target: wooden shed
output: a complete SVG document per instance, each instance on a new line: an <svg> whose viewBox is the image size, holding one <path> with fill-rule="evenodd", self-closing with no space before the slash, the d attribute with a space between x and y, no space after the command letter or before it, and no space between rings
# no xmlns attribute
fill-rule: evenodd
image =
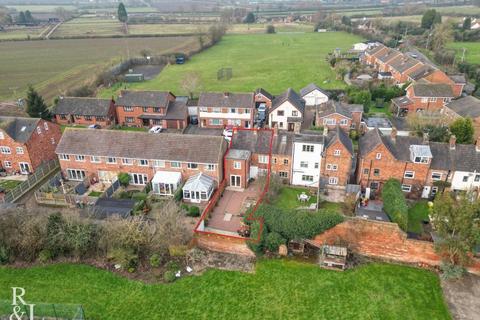
<svg viewBox="0 0 480 320"><path fill-rule="evenodd" d="M319 259L319 265L322 267L337 270L341 270L341 271L345 270L347 263L347 258L348 252L346 247L326 245L323 245L320 252Z"/></svg>

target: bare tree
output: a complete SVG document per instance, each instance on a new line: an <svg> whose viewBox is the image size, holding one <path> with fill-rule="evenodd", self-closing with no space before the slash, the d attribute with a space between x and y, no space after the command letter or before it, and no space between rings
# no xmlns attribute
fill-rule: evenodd
<svg viewBox="0 0 480 320"><path fill-rule="evenodd" d="M186 74L186 75L182 81L181 85L183 90L187 93L191 100L192 99L193 99L195 93L196 93L200 86L200 82L201 80L199 74L195 72L191 72Z"/></svg>

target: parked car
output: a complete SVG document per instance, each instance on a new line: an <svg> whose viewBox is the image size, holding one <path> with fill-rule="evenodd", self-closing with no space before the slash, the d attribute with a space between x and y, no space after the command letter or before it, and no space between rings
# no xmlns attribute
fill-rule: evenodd
<svg viewBox="0 0 480 320"><path fill-rule="evenodd" d="M233 129L229 128L225 128L227 129L224 129L222 135L225 137L230 137L230 139L233 135Z"/></svg>
<svg viewBox="0 0 480 320"><path fill-rule="evenodd" d="M161 126L153 126L153 127L149 129L150 134L151 133L156 133L154 134L161 133L163 131L163 127Z"/></svg>
<svg viewBox="0 0 480 320"><path fill-rule="evenodd" d="M196 116L190 116L190 123L193 125L198 125L198 117Z"/></svg>
<svg viewBox="0 0 480 320"><path fill-rule="evenodd" d="M97 124L91 124L93 125L89 125L88 128L91 129L101 129L101 126Z"/></svg>

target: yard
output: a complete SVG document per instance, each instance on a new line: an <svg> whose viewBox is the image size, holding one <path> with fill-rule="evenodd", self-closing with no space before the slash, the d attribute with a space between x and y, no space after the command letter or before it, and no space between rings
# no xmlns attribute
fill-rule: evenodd
<svg viewBox="0 0 480 320"><path fill-rule="evenodd" d="M429 214L428 206L426 201L419 201L409 208L408 215L408 231L418 234L423 234L423 220L429 220L428 214Z"/></svg>
<svg viewBox="0 0 480 320"><path fill-rule="evenodd" d="M313 81L324 89L343 88L346 84L341 80L336 80L336 75L326 60L326 55L337 47L347 51L354 43L363 40L359 37L341 32L319 33L293 33L238 35L227 35L215 46L195 56L184 65L168 65L155 79L141 83L127 84L129 89L169 90L177 94L186 94L181 85L182 81L193 73L197 73L201 81L201 87L196 91L222 91L243 92L254 91L257 87L262 87L273 94L278 94L290 87L298 90ZM223 68L232 68L232 78L228 80L218 80L217 73ZM104 97L110 97L125 85L121 84L112 89L104 90L100 95Z"/></svg>
<svg viewBox="0 0 480 320"><path fill-rule="evenodd" d="M316 203L317 199L316 195L316 191L311 191L314 193L311 194L310 190L304 188L298 187L288 186L290 187L282 187L279 194L274 203L274 205L280 208L289 210L290 209L294 209L302 206L307 208L311 204ZM307 202L300 202L297 197L299 195L304 192L311 197Z"/></svg>
<svg viewBox="0 0 480 320"><path fill-rule="evenodd" d="M0 188L1 188L7 191L12 189L23 182L22 180L0 180Z"/></svg>
<svg viewBox="0 0 480 320"><path fill-rule="evenodd" d="M380 264L369 264L350 271L342 272L323 270L316 266L294 261L278 260L261 260L257 265L257 270L255 274L215 270L211 270L200 276L182 279L172 284L147 284L126 279L108 272L84 265L60 264L38 267L13 269L4 267L0 268L0 299L11 299L11 286L26 288L26 302L68 303L82 304L88 319L220 319L224 318L239 319L425 319L451 319L443 298L438 277L429 271L396 265Z"/></svg>

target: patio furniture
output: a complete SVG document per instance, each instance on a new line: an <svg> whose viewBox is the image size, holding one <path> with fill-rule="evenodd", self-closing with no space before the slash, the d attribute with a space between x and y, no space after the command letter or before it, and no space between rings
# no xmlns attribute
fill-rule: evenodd
<svg viewBox="0 0 480 320"><path fill-rule="evenodd" d="M309 200L310 198L310 196L306 195L308 194L303 193L299 195L299 199L301 202L305 202Z"/></svg>

